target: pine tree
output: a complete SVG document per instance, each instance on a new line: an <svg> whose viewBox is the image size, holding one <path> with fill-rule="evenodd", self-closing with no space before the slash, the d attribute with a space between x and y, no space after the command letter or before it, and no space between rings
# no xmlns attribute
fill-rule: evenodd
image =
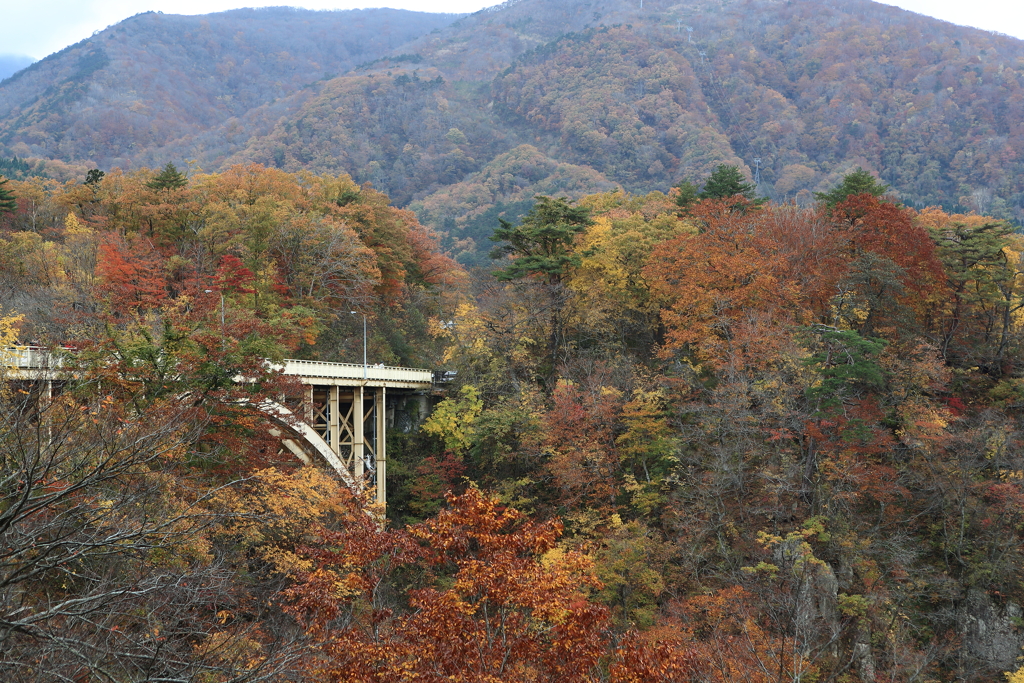
<svg viewBox="0 0 1024 683"><path fill-rule="evenodd" d="M755 184L747 183L738 167L722 164L717 167L707 179L702 190L697 196L701 199L726 199L738 195L742 196L751 201L757 201Z"/></svg>
<svg viewBox="0 0 1024 683"><path fill-rule="evenodd" d="M675 202L681 209L685 210L698 201L699 197L697 186L690 182L684 180L673 186L680 191L675 197Z"/></svg>
<svg viewBox="0 0 1024 683"><path fill-rule="evenodd" d="M492 241L507 243L494 248L491 253L491 258L500 258L507 255L516 257L509 266L494 273L499 280L508 281L538 274L550 284L558 284L569 268L579 264L580 258L571 251L576 234L583 233L591 223L588 209L570 206L565 198L554 199L541 196L518 227L500 218L500 225L491 237Z"/></svg>
<svg viewBox="0 0 1024 683"><path fill-rule="evenodd" d="M17 207L16 201L14 195L7 188L3 187L9 182L5 177L3 180L0 180L0 214L7 212L14 212Z"/></svg>
<svg viewBox="0 0 1024 683"><path fill-rule="evenodd" d="M187 178L175 167L173 163L168 163L152 180L146 183L146 186L155 190L170 190L182 188L187 184Z"/></svg>
<svg viewBox="0 0 1024 683"><path fill-rule="evenodd" d="M815 197L830 210L834 209L836 205L844 201L850 197L865 194L869 194L875 197L881 197L889 190L889 186L880 182L867 171L859 167L856 170L846 175L841 183L830 191L825 193L815 193Z"/></svg>
<svg viewBox="0 0 1024 683"><path fill-rule="evenodd" d="M495 277L502 282L530 278L545 289L548 300L548 349L542 372L550 379L554 376L557 354L563 343L563 313L569 294L563 284L571 269L579 265L582 259L573 249L576 236L584 232L592 223L589 209L571 206L566 198L553 199L549 197L539 196L535 205L523 219L521 225L516 226L502 219L491 238L494 242L505 242L491 250L491 258L500 258L507 255L513 256L512 262L505 268L494 272Z"/></svg>

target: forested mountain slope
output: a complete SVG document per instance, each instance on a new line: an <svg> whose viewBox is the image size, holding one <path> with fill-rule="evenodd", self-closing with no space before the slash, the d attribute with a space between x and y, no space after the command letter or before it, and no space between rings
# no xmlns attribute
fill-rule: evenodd
<svg viewBox="0 0 1024 683"><path fill-rule="evenodd" d="M603 190L570 202L543 196L518 225L500 224L497 264L468 274L439 250L433 233L385 195L348 178L248 165L186 176L169 164L162 170L113 171L63 183L38 177L0 182L0 351L19 341L54 350L70 370L49 397L11 373L11 355L0 352L0 459L0 668L27 672L16 681L66 679L257 681L501 681L505 683L706 683L998 681L1020 665L1024 556L1024 238L1003 220L899 206L866 171L853 172L812 208L748 199L738 169L722 166L705 182L701 198ZM304 391L268 366L267 357L355 361L445 369L420 431L388 430L388 528L343 485L281 448L281 422L270 423L255 407L269 397L302 413ZM421 207L423 214L466 213L466 232L489 218L468 209L474 198L511 210L530 190L578 192L610 183L591 169L556 161L524 144Z"/></svg>
<svg viewBox="0 0 1024 683"><path fill-rule="evenodd" d="M1022 201L1019 161L1024 108L1024 45L1019 40L949 24L876 3L854 0L824 6L815 2L670 3L656 0L640 3L522 0L472 15L399 49L401 61L384 61L329 82L268 136L256 138L237 160L348 172L385 190L400 204L432 192L521 144L531 144L556 161L588 166L633 191L648 191L707 174L717 163L737 163L752 175L759 164L762 193L777 199L807 200L857 165L875 170L912 205L985 212L1020 221Z"/></svg>
<svg viewBox="0 0 1024 683"><path fill-rule="evenodd" d="M462 18L386 11L311 13L283 9L231 12L200 18L142 14L40 63L0 85L0 155L49 158L106 168L195 160L208 171L251 160L284 169L350 174L358 182L370 182L402 207L459 184L521 145L530 145L555 163L586 167L632 192L663 190L682 179L703 177L719 163L737 164L752 178L759 174L762 195L805 203L857 165L876 172L911 206L941 205L947 210L983 212L1019 222L1024 215L1024 174L1017 152L1024 144L1024 43L1013 38L957 26L866 0L705 2L610 0L516 0ZM481 204L432 224L437 229L458 231L470 213L483 214L497 205Z"/></svg>
<svg viewBox="0 0 1024 683"><path fill-rule="evenodd" d="M71 373L50 388L12 380L10 354L0 353L0 666L20 672L15 680L392 681L490 680L511 683L1003 682L1024 647L1024 251L1021 233L1024 42L930 20L865 0L677 3L653 0L518 0L459 19L386 11L317 14L279 9L190 18L142 14L0 83L0 180L0 352L17 342L54 350ZM265 363L285 357L427 367L445 372L419 431L388 430L388 509L373 511L318 468L301 466L257 406L270 397L304 414L303 393Z"/></svg>
<svg viewBox="0 0 1024 683"><path fill-rule="evenodd" d="M373 60L420 34L452 22L458 15L432 14L385 9L320 12L283 8L243 9L202 16L181 16L150 12L137 15L47 58L0 83L0 143L11 155L87 161L104 168L162 164L169 153L179 157L216 159L224 142L208 147L210 136L198 141L194 137L225 125L245 128L243 142L260 127L257 121L236 122L253 108L293 94L314 81L346 72L357 64Z"/></svg>

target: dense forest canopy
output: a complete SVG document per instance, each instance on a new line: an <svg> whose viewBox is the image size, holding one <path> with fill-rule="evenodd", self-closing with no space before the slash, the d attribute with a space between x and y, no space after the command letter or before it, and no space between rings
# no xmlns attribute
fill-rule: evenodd
<svg viewBox="0 0 1024 683"><path fill-rule="evenodd" d="M9 180L2 185L12 211L0 215L5 232L0 242L0 307L22 313L21 339L79 347L112 325L118 328L141 324L164 306L184 306L193 314L216 304L226 307L227 333L242 335L248 329L272 357L298 353L313 358L356 360L351 316L336 313L356 308L366 312L375 323L370 347L378 361L417 366L438 363L427 325L437 306L461 285L463 277L454 262L438 252L436 237L409 212L391 207L385 194L354 184L349 178L288 173L255 165L233 167L222 173L185 175L170 163L160 171L90 173L87 181Z"/></svg>
<svg viewBox="0 0 1024 683"><path fill-rule="evenodd" d="M808 208L753 198L737 167L721 165L695 183L695 195L601 191L578 199L540 197L521 223L500 222L492 269L467 273L439 250L435 234L371 187L340 177L241 164L215 174L189 172L170 163L158 170L91 172L81 181L7 180L0 209L2 344L29 343L61 352L72 376L45 398L34 384L2 384L0 511L0 661L26 672L24 680L103 674L213 680L402 680L589 681L878 680L1001 680L1024 644L1012 615L1023 602L1021 409L1024 404L1024 241L1005 220L900 205L879 180L858 169ZM361 340L351 309L368 315L370 359L446 369L450 380L420 431L390 435L388 529L342 483L279 448L280 431L254 408L263 398L301 395L265 359L356 360Z"/></svg>

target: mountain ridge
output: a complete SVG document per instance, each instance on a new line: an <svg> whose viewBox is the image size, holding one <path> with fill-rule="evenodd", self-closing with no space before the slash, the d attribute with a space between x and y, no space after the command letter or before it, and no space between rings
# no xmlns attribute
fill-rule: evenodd
<svg viewBox="0 0 1024 683"><path fill-rule="evenodd" d="M1014 151L1024 146L1024 41L945 22L866 0L843 0L825 5L807 1L674 2L606 0L515 0L437 24L349 66L345 73L278 82L259 98L241 91L245 106L214 99L216 105L178 113L153 111L138 93L124 92L110 110L130 135L107 127L105 138L84 106L60 103L60 90L39 92L63 112L69 134L47 144L42 105L0 125L0 153L24 158L49 155L67 162L93 158L98 164L159 166L167 160L192 160L210 170L250 160L288 170L347 173L386 192L402 207L466 181L498 157L527 144L555 162L586 167L632 192L663 190L682 179L700 179L719 163L737 164L772 199L805 202L859 165L876 173L913 206L940 205L949 210L973 210L1020 222L1024 215L1024 167ZM103 62L102 40L92 52L63 57L64 70L87 71ZM204 113L217 121L182 125L180 119ZM287 71L276 58L268 63L275 76ZM0 85L0 114L9 99ZM199 64L194 73L209 73L213 66ZM161 131L160 141L143 124ZM67 84L67 100L77 95Z"/></svg>
<svg viewBox="0 0 1024 683"><path fill-rule="evenodd" d="M291 94L320 79L351 69L353 65L379 56L417 34L454 20L459 15L435 15L397 10L350 10L332 13L285 8L242 9L201 16L169 15L152 12L136 15L39 62L0 85L0 143L17 155L93 161L100 166L128 166L159 162L157 155L138 154L136 149L158 149L165 143L213 128L256 107Z"/></svg>

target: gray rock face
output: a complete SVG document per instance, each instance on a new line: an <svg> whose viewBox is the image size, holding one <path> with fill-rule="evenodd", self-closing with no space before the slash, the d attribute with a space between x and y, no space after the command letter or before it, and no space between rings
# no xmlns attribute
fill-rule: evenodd
<svg viewBox="0 0 1024 683"><path fill-rule="evenodd" d="M423 394L414 394L405 396L399 396L390 403L388 409L388 428L397 430L404 433L413 432L431 412L430 397Z"/></svg>
<svg viewBox="0 0 1024 683"><path fill-rule="evenodd" d="M967 598L958 613L959 628L965 653L991 666L1007 670L1016 668L1024 646L1024 610L1016 603L997 604L985 591L976 588L968 591Z"/></svg>
<svg viewBox="0 0 1024 683"><path fill-rule="evenodd" d="M825 651L829 657L837 657L839 649L840 619L838 605L838 594L839 582L831 566L825 562L807 560L803 555L800 539L790 539L775 547L774 559L777 564L793 574L795 585L793 612L794 616L794 631L801 642L804 656L811 656L813 651Z"/></svg>

